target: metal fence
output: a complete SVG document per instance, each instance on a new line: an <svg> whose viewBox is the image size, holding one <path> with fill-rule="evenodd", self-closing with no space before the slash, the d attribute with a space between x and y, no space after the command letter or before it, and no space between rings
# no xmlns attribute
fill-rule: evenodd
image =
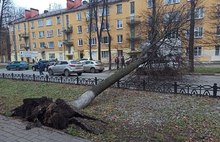
<svg viewBox="0 0 220 142"><path fill-rule="evenodd" d="M120 80L113 84L112 87L117 88L118 88L147 91L155 92L168 93L180 94L189 95L205 96L216 97L220 97L220 88L216 83L212 85L203 85L187 84L183 84L175 82L171 83L171 82L166 83L162 82L152 82L148 80L142 79L141 79L136 81L126 80ZM28 81L50 82L53 83L62 83L78 85L96 85L102 82L105 79L98 79L97 77L93 78L84 78L77 76L68 77L60 76L52 76L44 75L46 76L32 74L34 75L24 74L18 74L10 73L12 74L4 73L0 73L0 78L17 80Z"/></svg>

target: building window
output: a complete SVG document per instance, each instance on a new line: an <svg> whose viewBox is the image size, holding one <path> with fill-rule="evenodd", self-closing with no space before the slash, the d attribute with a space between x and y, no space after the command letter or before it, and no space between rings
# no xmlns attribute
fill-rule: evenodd
<svg viewBox="0 0 220 142"><path fill-rule="evenodd" d="M49 59L55 59L55 53L49 53L48 56L49 54Z"/></svg>
<svg viewBox="0 0 220 142"><path fill-rule="evenodd" d="M174 12L169 12L164 14L164 22L167 23L175 22L179 21L180 12L178 11Z"/></svg>
<svg viewBox="0 0 220 142"><path fill-rule="evenodd" d="M44 38L44 31L40 31L39 34L39 38Z"/></svg>
<svg viewBox="0 0 220 142"><path fill-rule="evenodd" d="M78 26L78 33L82 33L82 26Z"/></svg>
<svg viewBox="0 0 220 142"><path fill-rule="evenodd" d="M61 19L59 15L58 17L56 17L57 24L61 24Z"/></svg>
<svg viewBox="0 0 220 142"><path fill-rule="evenodd" d="M178 30L173 30L172 32L171 30L167 36L168 39L174 39L179 37L178 32Z"/></svg>
<svg viewBox="0 0 220 142"><path fill-rule="evenodd" d="M43 20L38 20L38 27L43 27L44 23L43 24Z"/></svg>
<svg viewBox="0 0 220 142"><path fill-rule="evenodd" d="M77 21L81 21L82 17L81 19L81 12L79 12L75 15L77 16Z"/></svg>
<svg viewBox="0 0 220 142"><path fill-rule="evenodd" d="M57 35L60 36L62 36L62 30L60 29L57 30Z"/></svg>
<svg viewBox="0 0 220 142"><path fill-rule="evenodd" d="M109 51L101 51L101 57L104 58L108 58L109 56Z"/></svg>
<svg viewBox="0 0 220 142"><path fill-rule="evenodd" d="M218 4L216 9L216 13L217 17L220 17L220 4Z"/></svg>
<svg viewBox="0 0 220 142"><path fill-rule="evenodd" d="M58 47L62 47L62 41L58 41Z"/></svg>
<svg viewBox="0 0 220 142"><path fill-rule="evenodd" d="M117 14L121 14L122 12L122 4L118 4L117 7Z"/></svg>
<svg viewBox="0 0 220 142"><path fill-rule="evenodd" d="M48 48L54 48L54 42L52 41L50 42L48 42Z"/></svg>
<svg viewBox="0 0 220 142"><path fill-rule="evenodd" d="M108 23L104 21L102 27L103 30L107 30L108 27L109 29L109 24Z"/></svg>
<svg viewBox="0 0 220 142"><path fill-rule="evenodd" d="M92 25L91 31L94 32L96 31L96 26L97 25L93 24ZM90 32L90 25L88 25L87 32Z"/></svg>
<svg viewBox="0 0 220 142"><path fill-rule="evenodd" d="M194 30L194 37L197 38L201 38L203 35L203 28L201 27L196 27Z"/></svg>
<svg viewBox="0 0 220 142"><path fill-rule="evenodd" d="M37 43L33 42L33 48L36 48L36 44Z"/></svg>
<svg viewBox="0 0 220 142"><path fill-rule="evenodd" d="M130 2L130 14L134 14L135 12L135 2L133 1L134 2Z"/></svg>
<svg viewBox="0 0 220 142"><path fill-rule="evenodd" d="M153 6L153 1L152 0L148 0L148 8L152 8Z"/></svg>
<svg viewBox="0 0 220 142"><path fill-rule="evenodd" d="M83 40L82 39L78 39L78 46L82 46L83 44Z"/></svg>
<svg viewBox="0 0 220 142"><path fill-rule="evenodd" d="M32 38L35 39L36 37L35 32L32 32Z"/></svg>
<svg viewBox="0 0 220 142"><path fill-rule="evenodd" d="M218 46L215 46L215 56L220 56L220 45L216 45Z"/></svg>
<svg viewBox="0 0 220 142"><path fill-rule="evenodd" d="M18 31L20 31L20 24L18 24Z"/></svg>
<svg viewBox="0 0 220 142"><path fill-rule="evenodd" d="M118 43L122 43L123 41L123 35L117 35L117 41Z"/></svg>
<svg viewBox="0 0 220 142"><path fill-rule="evenodd" d="M218 37L219 35L220 37L220 25L217 25L216 33Z"/></svg>
<svg viewBox="0 0 220 142"><path fill-rule="evenodd" d="M195 19L202 19L204 16L204 8L196 8L195 11Z"/></svg>
<svg viewBox="0 0 220 142"><path fill-rule="evenodd" d="M107 37L102 37L102 41L101 39L102 43L108 44L109 42L109 37L105 36Z"/></svg>
<svg viewBox="0 0 220 142"><path fill-rule="evenodd" d="M31 24L31 29L34 29L34 21L32 21Z"/></svg>
<svg viewBox="0 0 220 142"><path fill-rule="evenodd" d="M194 56L201 56L202 52L202 47L194 47Z"/></svg>
<svg viewBox="0 0 220 142"><path fill-rule="evenodd" d="M180 0L164 0L164 3L167 4L173 4L180 3Z"/></svg>
<svg viewBox="0 0 220 142"><path fill-rule="evenodd" d="M45 42L40 42L40 48L45 48Z"/></svg>
<svg viewBox="0 0 220 142"><path fill-rule="evenodd" d="M48 30L47 32L47 36L48 38L53 37L53 30Z"/></svg>
<svg viewBox="0 0 220 142"><path fill-rule="evenodd" d="M117 29L119 29L123 28L123 21L121 20L117 20Z"/></svg>
<svg viewBox="0 0 220 142"><path fill-rule="evenodd" d="M52 24L52 19L50 18L48 19L46 19L46 26L51 26Z"/></svg>
<svg viewBox="0 0 220 142"><path fill-rule="evenodd" d="M24 23L24 30L26 33L26 23Z"/></svg>
<svg viewBox="0 0 220 142"><path fill-rule="evenodd" d="M195 27L194 32L194 38L202 38L203 34L203 27ZM190 35L190 30L187 30L187 37L191 36Z"/></svg>
<svg viewBox="0 0 220 142"><path fill-rule="evenodd" d="M96 37L95 37L91 38L91 39L89 43L90 44L91 42L91 45L96 45L97 41L96 42Z"/></svg>
<svg viewBox="0 0 220 142"><path fill-rule="evenodd" d="M109 8L107 8L107 12L105 7L104 9L104 14L103 12L103 8L100 8L99 11L99 16L102 16L102 13L104 17L105 16L109 15Z"/></svg>
<svg viewBox="0 0 220 142"><path fill-rule="evenodd" d="M69 17L70 16L66 15L66 27L69 27Z"/></svg>

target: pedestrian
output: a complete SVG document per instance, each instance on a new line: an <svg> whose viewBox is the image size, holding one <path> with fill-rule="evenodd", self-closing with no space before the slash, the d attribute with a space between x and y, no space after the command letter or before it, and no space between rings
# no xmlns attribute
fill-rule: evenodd
<svg viewBox="0 0 220 142"><path fill-rule="evenodd" d="M118 70L119 68L119 60L118 56L116 56L115 61L117 68Z"/></svg>
<svg viewBox="0 0 220 142"><path fill-rule="evenodd" d="M44 66L42 60L41 62L41 58L38 62L38 67L40 75L44 75L43 72L43 68Z"/></svg>
<svg viewBox="0 0 220 142"><path fill-rule="evenodd" d="M32 60L33 64L35 63L34 57Z"/></svg>
<svg viewBox="0 0 220 142"><path fill-rule="evenodd" d="M125 60L123 55L121 58L121 68L124 68L125 66Z"/></svg>

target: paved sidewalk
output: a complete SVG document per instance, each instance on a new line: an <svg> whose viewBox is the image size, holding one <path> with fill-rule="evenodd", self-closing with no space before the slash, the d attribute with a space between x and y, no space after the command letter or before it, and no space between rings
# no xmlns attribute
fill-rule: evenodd
<svg viewBox="0 0 220 142"><path fill-rule="evenodd" d="M29 130L27 130L25 129L27 122L23 122L20 120L15 119L8 117L10 118L0 115L0 142L88 142L90 141L86 140L76 137L69 135L63 132L46 127L43 126L39 128L33 128Z"/></svg>

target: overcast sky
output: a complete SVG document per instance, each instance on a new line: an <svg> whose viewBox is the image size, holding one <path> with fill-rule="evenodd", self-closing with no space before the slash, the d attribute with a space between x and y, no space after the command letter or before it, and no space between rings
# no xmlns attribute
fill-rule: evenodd
<svg viewBox="0 0 220 142"><path fill-rule="evenodd" d="M61 4L63 9L64 8L66 7L66 0L13 0L14 4L19 7L23 7L27 9L33 8L38 9L40 13L43 13L43 11L48 9L49 8L49 4L52 3L54 3Z"/></svg>

